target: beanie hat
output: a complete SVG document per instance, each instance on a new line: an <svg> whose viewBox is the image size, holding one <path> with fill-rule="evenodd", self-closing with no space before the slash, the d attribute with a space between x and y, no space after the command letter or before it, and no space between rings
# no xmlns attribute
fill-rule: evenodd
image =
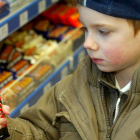
<svg viewBox="0 0 140 140"><path fill-rule="evenodd" d="M102 13L108 15L121 18L130 19L140 20L140 0L84 0L82 3L81 0L78 0L78 3L83 5L84 6L88 7L94 10Z"/></svg>

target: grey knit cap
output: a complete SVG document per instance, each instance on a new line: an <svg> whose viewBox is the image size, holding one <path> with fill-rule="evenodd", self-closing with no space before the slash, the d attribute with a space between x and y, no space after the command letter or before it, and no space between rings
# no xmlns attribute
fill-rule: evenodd
<svg viewBox="0 0 140 140"><path fill-rule="evenodd" d="M121 18L130 19L140 20L140 0L83 0L85 1L78 0L78 3L85 6L102 13L108 15Z"/></svg>

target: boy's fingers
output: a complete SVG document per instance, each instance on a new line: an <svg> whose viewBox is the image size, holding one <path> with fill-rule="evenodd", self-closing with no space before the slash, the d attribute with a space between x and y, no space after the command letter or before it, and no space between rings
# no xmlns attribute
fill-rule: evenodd
<svg viewBox="0 0 140 140"><path fill-rule="evenodd" d="M0 125L0 129L1 129L7 126L8 125L2 124Z"/></svg>
<svg viewBox="0 0 140 140"><path fill-rule="evenodd" d="M0 129L2 129L5 125L7 123L7 119L5 118L1 118L0 121Z"/></svg>
<svg viewBox="0 0 140 140"><path fill-rule="evenodd" d="M7 119L5 118L1 118L0 121L0 125L3 125L7 123Z"/></svg>
<svg viewBox="0 0 140 140"><path fill-rule="evenodd" d="M10 110L9 106L5 105L2 106L3 114L0 115L0 129L1 129L7 125L7 120L5 116L5 115L9 115L10 114Z"/></svg>
<svg viewBox="0 0 140 140"><path fill-rule="evenodd" d="M10 113L10 107L6 105L3 105L3 111L4 115L9 115Z"/></svg>

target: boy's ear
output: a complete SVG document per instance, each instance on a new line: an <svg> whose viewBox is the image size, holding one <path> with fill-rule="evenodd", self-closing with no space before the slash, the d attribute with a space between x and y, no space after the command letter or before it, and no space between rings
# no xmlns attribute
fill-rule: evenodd
<svg viewBox="0 0 140 140"><path fill-rule="evenodd" d="M140 41L140 30L135 34L134 35L134 36L139 38Z"/></svg>

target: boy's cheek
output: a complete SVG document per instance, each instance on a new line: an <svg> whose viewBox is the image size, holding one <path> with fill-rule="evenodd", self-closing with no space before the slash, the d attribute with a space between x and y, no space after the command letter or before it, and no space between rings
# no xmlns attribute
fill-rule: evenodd
<svg viewBox="0 0 140 140"><path fill-rule="evenodd" d="M118 48L116 49L109 49L104 51L105 59L106 59L112 63L114 64L118 64L123 61L123 59L122 50L119 50Z"/></svg>

